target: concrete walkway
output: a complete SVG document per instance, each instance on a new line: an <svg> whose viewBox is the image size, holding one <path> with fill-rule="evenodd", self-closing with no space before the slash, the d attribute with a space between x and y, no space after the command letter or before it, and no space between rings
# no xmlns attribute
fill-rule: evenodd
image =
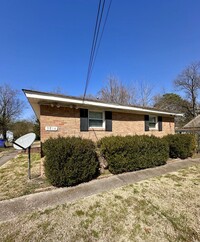
<svg viewBox="0 0 200 242"><path fill-rule="evenodd" d="M118 175L114 175L106 178L98 179L85 183L79 185L74 187L64 188L60 188L50 191L43 192L24 196L21 197L3 201L0 202L0 221L3 221L11 219L19 215L32 212L38 209L45 209L45 208L70 202L86 197L120 187L153 177L162 175L167 173L176 171L183 168L197 164L200 164L200 159L188 159L186 160L173 162L160 167L152 168L147 169L134 172L125 173Z"/></svg>
<svg viewBox="0 0 200 242"><path fill-rule="evenodd" d="M5 152L1 158L0 156L0 166L1 166L7 162L8 161L14 158L18 153L18 151L17 150L13 150L11 151Z"/></svg>

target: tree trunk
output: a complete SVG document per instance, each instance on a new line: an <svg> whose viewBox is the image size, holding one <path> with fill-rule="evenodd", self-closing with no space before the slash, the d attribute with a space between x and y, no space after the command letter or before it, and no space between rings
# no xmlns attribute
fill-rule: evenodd
<svg viewBox="0 0 200 242"><path fill-rule="evenodd" d="M3 132L2 136L3 134L3 139L6 139L6 134L7 130L3 127Z"/></svg>

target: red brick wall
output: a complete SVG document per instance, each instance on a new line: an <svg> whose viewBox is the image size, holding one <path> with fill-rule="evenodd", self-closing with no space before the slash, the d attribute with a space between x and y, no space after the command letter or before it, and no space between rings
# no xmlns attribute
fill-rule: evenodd
<svg viewBox="0 0 200 242"><path fill-rule="evenodd" d="M97 130L91 129L87 132L80 132L80 110L72 108L64 107L60 107L60 108L42 105L40 111L41 136L41 141L43 142L50 137L57 137L58 135L63 136L73 136L87 138L94 140L92 141L97 141L105 136L116 135L133 135L135 134L140 135L144 134L149 135L153 135L161 137L168 134L174 133L174 117L163 117L163 131L159 131L153 130L146 132L144 130L144 115L136 114L125 113L113 112L112 117L113 117L112 124L112 133L104 130ZM58 131L45 131L45 126L54 126L58 127Z"/></svg>

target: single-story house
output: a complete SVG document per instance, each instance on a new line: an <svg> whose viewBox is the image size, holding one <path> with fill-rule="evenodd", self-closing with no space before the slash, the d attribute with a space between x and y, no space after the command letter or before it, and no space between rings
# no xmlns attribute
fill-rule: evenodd
<svg viewBox="0 0 200 242"><path fill-rule="evenodd" d="M109 103L99 100L92 100L69 96L23 89L24 93L33 109L38 119L40 120L41 142L43 142L50 137L65 136L73 136L87 138L97 141L105 136L118 135L153 135L160 137L169 134L174 134L175 130L174 120L175 116L182 116L182 114L177 114L177 113L158 110L151 108L147 108Z"/></svg>

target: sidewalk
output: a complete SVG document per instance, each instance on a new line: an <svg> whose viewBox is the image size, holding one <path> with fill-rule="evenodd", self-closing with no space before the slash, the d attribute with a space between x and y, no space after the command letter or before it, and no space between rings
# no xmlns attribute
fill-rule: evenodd
<svg viewBox="0 0 200 242"><path fill-rule="evenodd" d="M82 198L86 197L120 187L147 179L153 177L158 176L197 164L200 164L200 159L188 159L186 160L178 161L154 168L151 168L143 170L115 175L106 178L98 179L85 183L79 185L74 187L64 188L60 188L50 191L43 192L24 196L21 197L3 201L0 202L0 221L3 221L11 219L19 215L32 212L38 209L44 209L48 207L62 204L75 201Z"/></svg>

